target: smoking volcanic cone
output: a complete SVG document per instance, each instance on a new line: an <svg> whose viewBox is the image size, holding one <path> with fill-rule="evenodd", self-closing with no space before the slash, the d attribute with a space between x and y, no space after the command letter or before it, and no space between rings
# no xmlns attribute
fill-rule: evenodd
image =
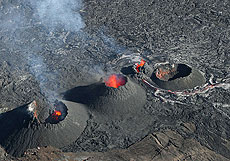
<svg viewBox="0 0 230 161"><path fill-rule="evenodd" d="M104 115L109 118L119 117L123 117L124 115L138 113L141 109L141 107L145 104L146 96L145 90L137 84L133 82L127 77L121 74L113 74L109 76L104 78L99 82L86 86L80 86L73 89L67 92L64 97L67 100L76 102L84 104L88 106L92 112L95 112Z"/></svg>
<svg viewBox="0 0 230 161"><path fill-rule="evenodd" d="M0 126L1 130L0 137L0 142L1 146L5 148L6 152L14 156L19 156L23 154L27 149L34 148L38 146L53 146L59 148L69 144L75 141L80 135L86 126L87 124L86 122L89 118L87 113L82 106L77 104L66 101L56 101L54 105L55 107L54 111L50 111L45 117L38 117L44 114L48 110L39 110L39 104L38 106L35 101L33 102L17 108L11 111L4 113L0 115ZM44 121L43 118L47 118Z"/></svg>
<svg viewBox="0 0 230 161"><path fill-rule="evenodd" d="M178 90L191 89L197 86L200 86L204 84L205 83L205 79L203 75L196 69L190 67L184 64L164 64L160 66L159 66L152 75L152 80L160 87L164 89L174 90Z"/></svg>

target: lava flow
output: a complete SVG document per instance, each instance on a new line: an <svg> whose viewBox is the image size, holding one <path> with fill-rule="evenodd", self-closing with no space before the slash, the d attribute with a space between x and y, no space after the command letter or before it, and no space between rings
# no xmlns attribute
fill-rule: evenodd
<svg viewBox="0 0 230 161"><path fill-rule="evenodd" d="M143 66L144 66L145 62L143 59L142 59L140 63L141 64L136 64L136 70L139 74L140 71L139 68Z"/></svg>
<svg viewBox="0 0 230 161"><path fill-rule="evenodd" d="M39 124L40 122L38 118L38 114L37 109L38 106L36 101L31 102L28 106L28 111L34 114L33 115L34 120L37 120Z"/></svg>
<svg viewBox="0 0 230 161"><path fill-rule="evenodd" d="M110 87L117 88L120 86L122 86L126 84L127 80L128 79L124 76L120 74L113 74L111 75L104 80L104 81L106 85L106 86Z"/></svg>

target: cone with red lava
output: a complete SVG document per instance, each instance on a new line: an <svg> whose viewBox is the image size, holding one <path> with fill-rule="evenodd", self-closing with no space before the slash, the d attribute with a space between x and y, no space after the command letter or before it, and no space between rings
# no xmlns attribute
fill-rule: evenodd
<svg viewBox="0 0 230 161"><path fill-rule="evenodd" d="M20 156L28 149L45 146L52 146L58 148L68 145L75 141L81 134L86 126L89 118L88 114L83 105L80 105L66 101L56 101L52 104L47 104L39 102L34 101L30 103L19 107L5 113L0 114L0 126L1 130L0 137L0 144L5 150L9 154L16 156ZM54 106L51 108L47 108L47 106Z"/></svg>
<svg viewBox="0 0 230 161"><path fill-rule="evenodd" d="M109 76L104 79L105 85L108 87L117 88L121 86L124 86L126 84L127 80L127 78L121 74L113 74Z"/></svg>
<svg viewBox="0 0 230 161"><path fill-rule="evenodd" d="M102 116L106 116L108 118L121 117L125 117L126 114L138 113L138 112L144 104L146 99L146 94L144 89L136 83L129 78L121 74L111 74L104 77L99 82L85 86L80 86L75 88L71 90L66 93L64 99L75 102L85 104L93 114Z"/></svg>

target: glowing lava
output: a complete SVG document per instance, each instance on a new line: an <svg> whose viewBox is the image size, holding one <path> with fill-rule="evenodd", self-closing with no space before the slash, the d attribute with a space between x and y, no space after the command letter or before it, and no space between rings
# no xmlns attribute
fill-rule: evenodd
<svg viewBox="0 0 230 161"><path fill-rule="evenodd" d="M138 73L140 72L139 68L143 66L144 66L145 62L143 59L142 59L140 63L141 64L136 64L136 69Z"/></svg>
<svg viewBox="0 0 230 161"><path fill-rule="evenodd" d="M111 75L104 80L104 81L106 85L106 86L110 87L117 88L120 86L122 86L126 84L127 80L127 78L120 74L113 74Z"/></svg>
<svg viewBox="0 0 230 161"><path fill-rule="evenodd" d="M50 114L48 118L44 121L47 123L53 124L57 124L61 121L63 121L66 117L68 113L67 110L68 112L67 106L62 102L57 100L54 103L54 107L56 108L52 111L49 111L49 115Z"/></svg>
<svg viewBox="0 0 230 161"><path fill-rule="evenodd" d="M61 112L56 110L55 110L53 114L52 113L52 118L56 120L58 120L59 116L61 116Z"/></svg>

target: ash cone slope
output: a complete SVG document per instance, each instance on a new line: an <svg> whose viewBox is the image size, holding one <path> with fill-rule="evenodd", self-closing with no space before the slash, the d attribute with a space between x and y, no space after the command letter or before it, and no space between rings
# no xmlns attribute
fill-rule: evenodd
<svg viewBox="0 0 230 161"><path fill-rule="evenodd" d="M16 108L16 109L0 115L0 123L1 121L0 127L2 131L0 135L0 142L1 146L5 149L7 153L16 156L20 156L28 149L35 148L39 146L46 146L50 145L59 148L65 146L73 142L80 136L87 124L86 122L89 118L87 113L82 105L78 105L75 103L65 101L65 103L68 107L68 114L64 120L56 124L42 123L38 123L37 120L34 120L33 114L29 113L27 109L28 105L25 105L21 107Z"/></svg>
<svg viewBox="0 0 230 161"><path fill-rule="evenodd" d="M100 115L103 115L109 118L120 117L127 115L127 113L131 114L138 113L141 109L142 106L144 106L146 99L146 94L144 89L132 81L128 78L126 84L117 88L114 88L106 86L104 82L100 82L86 86L82 86L72 89L65 94L64 99L75 102L80 103L87 105L90 110L92 113L96 113Z"/></svg>

